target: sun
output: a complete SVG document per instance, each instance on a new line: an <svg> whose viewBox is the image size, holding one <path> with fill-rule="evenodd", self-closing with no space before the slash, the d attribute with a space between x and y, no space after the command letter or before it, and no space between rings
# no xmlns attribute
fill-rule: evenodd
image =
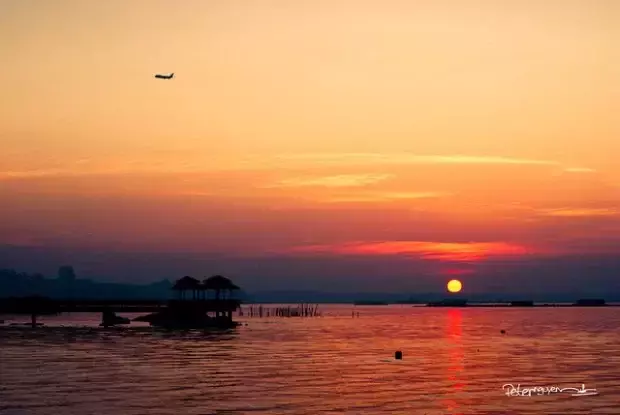
<svg viewBox="0 0 620 415"><path fill-rule="evenodd" d="M452 293L456 293L460 292L462 288L462 284L459 280L453 279L454 280L450 280L447 284L447 287L448 291Z"/></svg>

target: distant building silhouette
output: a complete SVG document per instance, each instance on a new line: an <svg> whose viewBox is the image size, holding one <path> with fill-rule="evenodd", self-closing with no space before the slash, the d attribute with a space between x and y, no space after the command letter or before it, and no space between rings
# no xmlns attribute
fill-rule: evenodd
<svg viewBox="0 0 620 415"><path fill-rule="evenodd" d="M57 299L69 299L68 296L72 294L72 298L93 299L113 298L118 299L158 299L165 300L170 298L172 284L168 279L141 285L137 284L96 281L77 278L72 267L66 266L62 272L59 268L56 275L50 278L46 278L41 274L37 273L31 274L10 269L0 269L0 299L14 296L17 297L37 295Z"/></svg>
<svg viewBox="0 0 620 415"><path fill-rule="evenodd" d="M67 265L59 267L58 272L58 279L62 286L62 290L65 297L69 299L73 298L73 291L74 285L76 278L75 272L72 266Z"/></svg>
<svg viewBox="0 0 620 415"><path fill-rule="evenodd" d="M58 270L58 279L62 281L70 282L74 282L76 278L75 272L72 266L61 266Z"/></svg>

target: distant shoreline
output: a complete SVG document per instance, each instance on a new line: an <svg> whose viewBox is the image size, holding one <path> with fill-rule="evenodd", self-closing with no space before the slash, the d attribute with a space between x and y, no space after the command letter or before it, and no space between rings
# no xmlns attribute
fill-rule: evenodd
<svg viewBox="0 0 620 415"><path fill-rule="evenodd" d="M389 302L372 304L368 303L342 302L331 302L311 301L308 303L317 304L344 305L349 305L357 307L378 307L397 306L427 307L478 308L520 308L563 307L584 307L588 308L597 307L620 307L620 303L611 303L591 305L568 303L570 302L562 302L554 303L550 302L544 303L536 303L532 305L513 305L509 302L503 303L485 303L483 302L460 305L451 304L447 305L429 305L429 303L409 303ZM295 305L300 303L293 302L251 301L247 301L241 305Z"/></svg>

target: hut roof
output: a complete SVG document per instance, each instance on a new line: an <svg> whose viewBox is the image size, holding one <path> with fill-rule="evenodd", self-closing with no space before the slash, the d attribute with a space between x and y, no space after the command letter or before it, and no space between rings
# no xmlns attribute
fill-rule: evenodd
<svg viewBox="0 0 620 415"><path fill-rule="evenodd" d="M174 290L189 290L198 289L200 285L200 281L199 280L189 276L186 276L182 278L176 281L176 282L172 288Z"/></svg>
<svg viewBox="0 0 620 415"><path fill-rule="evenodd" d="M238 290L241 288L236 285L229 279L220 275L216 275L203 280L203 288L209 290Z"/></svg>

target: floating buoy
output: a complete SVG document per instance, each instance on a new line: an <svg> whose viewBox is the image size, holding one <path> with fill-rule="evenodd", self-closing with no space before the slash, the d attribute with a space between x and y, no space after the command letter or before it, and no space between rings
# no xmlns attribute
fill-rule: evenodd
<svg viewBox="0 0 620 415"><path fill-rule="evenodd" d="M505 330L501 330L501 334L506 334L506 331Z"/></svg>
<svg viewBox="0 0 620 415"><path fill-rule="evenodd" d="M395 359L398 360L402 360L402 352L400 351L396 351L395 354Z"/></svg>

